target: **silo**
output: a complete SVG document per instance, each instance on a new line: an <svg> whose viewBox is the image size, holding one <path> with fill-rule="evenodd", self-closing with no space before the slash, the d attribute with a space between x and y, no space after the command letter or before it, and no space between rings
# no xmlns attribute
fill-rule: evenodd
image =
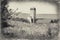
<svg viewBox="0 0 60 40"><path fill-rule="evenodd" d="M30 15L33 23L37 22L35 21L36 19L36 8L30 8Z"/></svg>

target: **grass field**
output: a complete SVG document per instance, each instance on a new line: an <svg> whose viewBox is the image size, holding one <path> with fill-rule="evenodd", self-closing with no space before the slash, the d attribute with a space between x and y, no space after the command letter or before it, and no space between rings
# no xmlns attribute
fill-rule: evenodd
<svg viewBox="0 0 60 40"><path fill-rule="evenodd" d="M57 24L51 24L51 23L43 23L43 20L42 23L35 23L35 24L34 23L25 23L26 22L16 21L16 20L8 20L8 23L13 26L12 26L3 29L6 34L6 32L13 33L13 34L6 35L7 38L10 38L9 35L11 36L12 38L22 38L22 39L41 39L41 40L44 40L47 39L48 40L49 35L48 35L49 27L51 28L52 31L51 31L52 32L52 37L54 37L54 35L56 35L58 31L58 25ZM13 35L11 36L11 35ZM13 36L13 37L12 36Z"/></svg>
<svg viewBox="0 0 60 40"><path fill-rule="evenodd" d="M7 34L5 36L4 35L2 36L3 37L2 40L4 40L5 37L5 39L8 38L7 40L10 38L10 40L17 40L18 38L22 40L28 40L29 39L29 40L34 40L35 38L36 40L50 40L51 38L53 38L53 40L56 40L57 39L58 30L59 30L58 25L57 23L49 23L51 19L51 17L55 19L57 18L56 15L54 16L52 15L50 18L49 17L45 16L45 19L44 20L41 20L40 19L38 21L36 21L36 23L34 24L34 23L26 23L26 22L18 21L18 20L12 20L13 19L7 21L8 24L13 25L3 29L4 33L7 33L8 32L9 34ZM24 14L21 14L18 16L17 17L19 17L19 18L27 18L29 15L26 15L26 14L24 15ZM50 36L48 32L50 32L51 29L51 33L52 33L50 38ZM44 18L44 16L41 16L41 18ZM21 15L23 15L22 17ZM40 18L40 16L38 16ZM46 19L46 17L48 18ZM54 37L56 38L54 39ZM49 28L51 28L49 29ZM13 38L11 39L11 38ZM20 16L20 17L19 16ZM56 36L56 37L55 36ZM17 39L16 38L17 38Z"/></svg>

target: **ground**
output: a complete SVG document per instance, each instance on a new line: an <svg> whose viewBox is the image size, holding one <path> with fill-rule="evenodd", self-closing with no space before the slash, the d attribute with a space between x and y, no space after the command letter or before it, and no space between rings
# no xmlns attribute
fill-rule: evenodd
<svg viewBox="0 0 60 40"><path fill-rule="evenodd" d="M20 22L20 21L13 21L13 20L10 20L8 21L9 24L14 25L11 27L4 28L4 32L7 32L7 31L11 33L14 33L17 38L9 38L7 39L4 36L1 36L2 37L2 39L0 38L1 40L5 40L6 39L6 40L17 40L17 39L20 40L21 39L21 40L28 40L29 39L29 40L56 40L59 39L60 36L60 34L54 38L53 39L47 38L49 36L47 35L48 33L47 33L49 29L48 29L49 27L48 26L52 26L53 25L53 27L52 28L54 28L52 29L53 30L52 33L55 33L58 30L56 29L57 24L50 24L50 23L40 23L41 24L25 23L25 22ZM38 39L36 39L37 37ZM9 36L6 36L9 37ZM29 38L27 39L27 38ZM35 38L33 39L33 38ZM53 29L54 29L54 30ZM56 30L55 30L56 29ZM59 36L59 37L58 37ZM19 39L18 38L19 38Z"/></svg>

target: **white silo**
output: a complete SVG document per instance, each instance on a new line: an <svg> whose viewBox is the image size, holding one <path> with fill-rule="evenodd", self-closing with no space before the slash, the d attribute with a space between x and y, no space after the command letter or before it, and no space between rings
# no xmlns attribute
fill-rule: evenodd
<svg viewBox="0 0 60 40"><path fill-rule="evenodd" d="M33 23L37 22L35 21L36 19L36 8L30 8L30 15Z"/></svg>

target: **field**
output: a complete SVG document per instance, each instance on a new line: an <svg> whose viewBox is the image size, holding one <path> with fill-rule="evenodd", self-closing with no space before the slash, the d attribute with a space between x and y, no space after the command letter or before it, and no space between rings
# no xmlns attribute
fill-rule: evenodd
<svg viewBox="0 0 60 40"><path fill-rule="evenodd" d="M8 23L12 25L14 25L3 29L5 33L9 32L7 33L12 33L14 34L5 35L6 38L10 38L11 35L11 38L16 38L29 39L37 39L46 40L44 39L48 40L50 36L48 33L49 31L49 26L51 28L52 32L52 36L50 37L54 37L54 34L55 36L58 32L58 25L56 24L45 23L41 22L43 23L34 23L36 24L32 23L27 23L19 21L12 20L8 20Z"/></svg>
<svg viewBox="0 0 60 40"><path fill-rule="evenodd" d="M58 36L57 37L59 31L58 32L59 28L57 23L50 23L50 20L51 20L49 17L47 19L46 18L45 19L43 18L43 20L41 20L39 19L38 21L36 21L36 23L27 23L27 22L18 21L18 19L17 20L15 19L14 21L13 19L7 20L7 23L10 24L10 26L6 28L2 29L4 31L4 35L2 36L2 40L4 40L4 38L6 39L7 38L7 40L10 39L11 40L13 39L13 40L15 39L15 40L17 40L17 39L19 40L20 38L21 40L28 40L29 39L29 40L34 40L35 39L35 40L57 40L58 39ZM20 18L26 18L27 17L27 15L24 16L21 16L19 15L19 16L15 16L15 17L19 17L20 16ZM54 20L57 17L55 16ZM50 33L52 33L50 34ZM22 15L22 14L21 14ZM14 16L13 16L14 17ZM39 17L39 16L38 16ZM46 17L46 16L45 17ZM53 16L52 16L53 17ZM42 18L42 17L41 18ZM49 19L48 19L49 18ZM8 34L7 34L8 33Z"/></svg>

